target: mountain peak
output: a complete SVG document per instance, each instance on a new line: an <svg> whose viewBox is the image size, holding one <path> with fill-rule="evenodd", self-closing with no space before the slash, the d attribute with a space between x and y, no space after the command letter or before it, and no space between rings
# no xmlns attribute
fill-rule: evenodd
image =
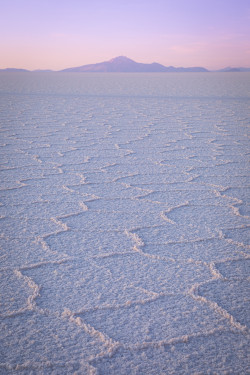
<svg viewBox="0 0 250 375"><path fill-rule="evenodd" d="M62 71L67 72L113 72L120 73L118 72L129 73L141 73L152 72L150 73L156 72L160 73L161 72L172 72L199 71L197 72L207 71L206 69L197 67L193 68L182 68L166 67L160 64L156 63L149 64L143 63L139 63L125 56L119 56L107 61L101 62L99 63L86 65L78 67L65 69Z"/></svg>
<svg viewBox="0 0 250 375"><path fill-rule="evenodd" d="M108 61L111 63L123 63L134 62L134 61L125 56L119 56L114 58L113 58L110 60Z"/></svg>

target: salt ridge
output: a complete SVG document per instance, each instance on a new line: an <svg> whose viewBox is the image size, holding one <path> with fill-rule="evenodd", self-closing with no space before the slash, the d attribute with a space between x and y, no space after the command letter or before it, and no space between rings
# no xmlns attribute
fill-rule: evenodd
<svg viewBox="0 0 250 375"><path fill-rule="evenodd" d="M15 96L5 97L2 107L6 122L2 123L3 142L0 150L5 159L1 173L4 183L1 188L1 215L3 252L1 270L10 277L6 287L12 297L1 314L5 327L15 327L13 337L6 336L4 341L10 340L11 350L5 353L0 366L7 373L17 371L21 374L37 371L64 373L115 374L116 363L122 375L128 373L125 366L142 365L141 356L149 348L158 353L163 349L169 354L178 353L183 344L191 357L196 352L195 343L202 341L204 348L209 347L210 337L223 352L224 343L220 337L237 337L230 350L239 354L234 373L243 373L246 364L240 348L249 339L247 319L242 313L247 307L243 288L241 299L236 292L247 280L248 251L247 236L238 234L249 227L249 216L241 213L241 207L246 207L245 199L226 194L232 188L237 189L246 187L246 168L238 161L246 158L247 150L245 145L247 120L246 112L238 109L237 99L231 106L195 99L188 101L141 97L134 99L100 97L97 102L91 97L71 96L31 96L27 102L21 98L22 106L15 108ZM31 356L23 330L37 343L39 335L44 339L45 351ZM221 372L234 371L219 353L214 365L223 366ZM187 374L201 370L192 367L192 361L181 358L186 364L179 373ZM175 366L166 360L167 373L178 373ZM162 365L158 362L148 373L158 374ZM28 347L22 358L16 346L20 344ZM205 372L211 364L203 356L201 360ZM222 298L226 290L231 306ZM236 135L234 122L242 124ZM16 288L18 283L18 299L11 287ZM11 114L5 108L13 106ZM151 358L144 361L150 366Z"/></svg>

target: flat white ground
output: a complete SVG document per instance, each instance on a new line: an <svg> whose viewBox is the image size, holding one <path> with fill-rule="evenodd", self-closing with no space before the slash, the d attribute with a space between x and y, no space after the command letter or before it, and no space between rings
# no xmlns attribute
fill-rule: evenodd
<svg viewBox="0 0 250 375"><path fill-rule="evenodd" d="M248 228L249 224L247 157L248 150L249 102L249 75L189 75L126 76L57 75L16 76L16 80L2 75L1 110L1 204L0 209L1 239L1 374L101 374L109 375L144 374L246 374L248 366L249 284Z"/></svg>

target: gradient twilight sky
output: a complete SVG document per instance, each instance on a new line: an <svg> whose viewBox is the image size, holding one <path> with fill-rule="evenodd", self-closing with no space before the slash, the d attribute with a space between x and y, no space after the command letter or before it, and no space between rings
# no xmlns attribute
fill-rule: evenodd
<svg viewBox="0 0 250 375"><path fill-rule="evenodd" d="M203 66L209 69L215 69L227 66L237 66L250 67L250 0L0 0L0 68L11 67L33 69L60 69L104 61L120 55L124 55L138 62L150 63L155 61L167 66Z"/></svg>

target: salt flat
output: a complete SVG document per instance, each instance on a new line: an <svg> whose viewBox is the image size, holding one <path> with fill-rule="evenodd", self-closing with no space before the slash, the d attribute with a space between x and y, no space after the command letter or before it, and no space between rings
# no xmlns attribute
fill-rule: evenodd
<svg viewBox="0 0 250 375"><path fill-rule="evenodd" d="M249 366L249 179L248 167L250 102L250 73L130 74L91 74L57 73L11 74L1 73L0 81L1 168L0 172L1 276L1 343L0 374L96 374L100 375L219 374L247 374Z"/></svg>

